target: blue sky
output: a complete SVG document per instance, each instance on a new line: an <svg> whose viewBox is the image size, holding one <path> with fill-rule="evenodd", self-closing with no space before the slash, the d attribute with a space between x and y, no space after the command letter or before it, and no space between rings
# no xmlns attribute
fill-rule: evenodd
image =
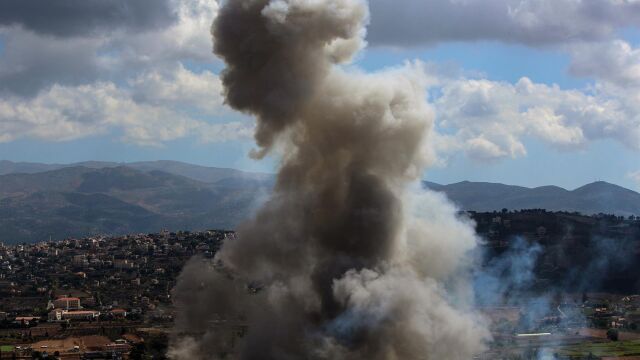
<svg viewBox="0 0 640 360"><path fill-rule="evenodd" d="M550 23L523 28L518 18L496 17L496 30L470 20L459 28L422 29L419 15L425 5L418 1L408 1L402 6L415 7L416 19L407 19L408 26L396 31L381 0L373 1L369 45L357 58L354 65L367 71L377 71L420 59L438 83L424 95L446 93L450 96L430 98L435 110L436 130L447 136L447 145L439 148L441 161L427 170L424 178L444 184L465 180L499 182L528 186L553 184L571 189L599 179L640 190L640 181L632 176L640 170L640 108L633 103L640 98L640 51L640 33L629 18L639 8L617 9L613 1L611 18L600 24L591 18L578 18L568 24L572 9L559 0L556 19L544 12L555 9L532 7L529 11ZM69 33L77 29L66 27L62 34L23 19L0 24L0 81L6 84L0 87L0 159L54 163L100 160L123 162L168 159L204 165L273 172L278 162L275 156L259 161L250 159L252 118L235 113L223 105L217 76L224 65L212 55L208 25L218 9L215 3L197 0L183 0L177 18L130 36L127 23L104 24L94 37ZM433 2L433 13L459 17L479 12L456 8L456 2L441 0ZM492 111L488 114L462 114L458 109L467 96ZM528 1L492 0L486 4L500 8ZM565 26L574 35L565 37L549 34L550 29L562 33ZM520 90L529 83L537 90L524 96ZM49 62L31 58L36 52Z"/></svg>

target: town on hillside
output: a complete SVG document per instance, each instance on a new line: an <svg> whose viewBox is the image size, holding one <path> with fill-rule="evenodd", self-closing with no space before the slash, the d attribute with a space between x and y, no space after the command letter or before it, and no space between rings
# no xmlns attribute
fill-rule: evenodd
<svg viewBox="0 0 640 360"><path fill-rule="evenodd" d="M551 359L605 359L612 354L640 354L640 285L635 279L640 261L640 218L600 214L591 216L562 212L550 212L537 209L514 211L505 210L492 212L462 212L458 215L474 222L480 239L475 259L481 262L480 270L473 274L478 306L491 323L492 341L485 354L478 354L478 359L540 359L544 355ZM195 255L210 262L224 241L233 241L235 233L231 231L212 230L192 232L187 231L119 236L95 236L79 239L0 246L0 359L164 359L176 313L172 300L173 288L184 264ZM227 340L231 343L238 341L249 328L244 324L237 324ZM246 284L247 292L260 292L259 288Z"/></svg>
<svg viewBox="0 0 640 360"><path fill-rule="evenodd" d="M131 235L118 237L103 236L0 247L0 358L53 358L70 359L125 358L138 359L165 356L167 336L173 320L171 293L178 275L186 261L196 255L211 258L225 238L233 234L227 231L206 231Z"/></svg>

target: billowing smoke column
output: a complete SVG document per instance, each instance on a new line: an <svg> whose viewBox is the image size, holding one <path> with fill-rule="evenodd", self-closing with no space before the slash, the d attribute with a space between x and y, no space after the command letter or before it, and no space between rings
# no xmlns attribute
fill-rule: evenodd
<svg viewBox="0 0 640 360"><path fill-rule="evenodd" d="M368 15L366 3L359 0L229 0L224 3L213 26L214 52L228 64L222 75L229 106L257 117L255 158L273 151L283 155L273 195L252 220L239 227L237 238L226 242L212 262L194 258L184 269L174 292L179 313L175 322L178 334L171 344L170 355L175 359L231 358L236 359L469 359L482 348L487 332L464 300L472 298L465 283L467 254L477 243L472 227L456 217L455 209L436 194L422 192L415 184L428 161L428 136L433 118L425 99L425 78L418 63L377 74L364 74L343 65L363 47L364 26Z"/></svg>

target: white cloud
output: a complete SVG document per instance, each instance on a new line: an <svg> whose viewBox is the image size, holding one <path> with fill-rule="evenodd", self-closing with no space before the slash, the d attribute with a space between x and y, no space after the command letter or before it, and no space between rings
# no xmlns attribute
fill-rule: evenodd
<svg viewBox="0 0 640 360"><path fill-rule="evenodd" d="M215 1L203 0L172 0L168 1L176 15L176 19L167 26L141 31L127 27L102 32L88 31L82 36L59 37L39 33L18 25L4 26L0 25L0 33L4 40L3 54L0 58L0 91L23 96L34 96L37 92L54 84L65 85L89 84L95 81L109 81L123 77L131 77L142 71L165 71L187 61L203 63L216 62L212 49L210 26L218 11L218 6Z"/></svg>
<svg viewBox="0 0 640 360"><path fill-rule="evenodd" d="M626 42L612 39L617 28L640 25L640 2L625 0L582 1L570 0L405 0L401 6L388 0L372 0L369 39L374 45L411 46L453 41L494 40L536 46L552 46L571 55L570 73L596 79L592 89L566 90L553 85L535 84L525 77L514 84L477 78L447 75L436 66L426 71L435 79L441 95L434 100L439 133L434 136L435 145L443 155L461 151L472 157L485 161L526 156L526 138L535 138L561 150L581 149L597 139L613 139L640 151L640 51ZM210 71L192 72L185 64L210 64L216 60L211 52L210 24L218 11L217 2L209 0L167 0L176 17L164 26L138 30L133 26L123 26L114 30L81 32L75 23L72 36L50 36L20 25L0 26L4 46L0 59L0 142L26 137L64 141L118 130L123 140L139 144L153 145L183 137L218 140L249 136L249 128L243 123L219 123L225 116L220 79Z"/></svg>
<svg viewBox="0 0 640 360"><path fill-rule="evenodd" d="M164 89L152 89L160 92L160 99L149 102L143 101L136 101L130 90L121 88L110 82L98 82L89 85L71 86L55 85L32 98L6 97L0 99L0 127L1 141L10 141L18 138L29 137L55 141L65 141L115 131L121 133L121 140L139 145L158 146L163 142L191 136L203 142L226 141L250 137L253 127L242 122L211 123L190 115L190 111L183 111L172 102L180 100L169 96L164 104L162 100ZM203 81L207 81L211 74L206 72L199 75L180 68L174 76L189 81L178 81L170 85L177 94L192 94L197 100L209 96L213 104L220 104L220 94L211 93L208 86L200 86ZM165 84L167 80L152 74L141 79L150 78L161 84ZM144 98L150 98L140 88L133 91ZM204 111L214 111L213 107L205 106Z"/></svg>
<svg viewBox="0 0 640 360"><path fill-rule="evenodd" d="M80 37L62 38L47 36L28 31L19 27L0 27L0 34L3 40L3 47L0 59L0 91L11 94L25 96L35 95L38 91L54 84L65 85L74 85L89 84L96 81L138 76L142 72L147 72L168 74L187 61L198 61L209 63L216 60L211 51L212 44L209 27L214 15L199 14L197 18L180 18L175 24L168 28L157 31L138 34L114 33L104 37ZM183 72L178 74L178 80L189 81L183 77L188 73Z"/></svg>
<svg viewBox="0 0 640 360"><path fill-rule="evenodd" d="M212 42L210 32L211 24L218 12L217 2L212 0L171 0L177 15L177 20L173 25L157 31L150 32L132 33L122 32L112 35L109 45L104 47L104 58L109 60L107 64L115 70L119 70L125 67L146 69L162 67L166 65L173 66L176 62L193 61L207 63L217 61L212 52ZM114 50L111 54L109 50Z"/></svg>
<svg viewBox="0 0 640 360"><path fill-rule="evenodd" d="M495 160L507 157L515 158L526 155L525 138L535 138L561 150L581 149L597 139L613 139L635 150L640 150L640 118L637 104L628 98L629 94L616 93L604 88L589 93L577 90L564 90L555 85L536 84L527 78L522 78L515 84L480 79L454 78L441 79L441 95L434 100L438 130L443 134L437 145L441 154L463 150L471 157L483 160Z"/></svg>
<svg viewBox="0 0 640 360"><path fill-rule="evenodd" d="M626 41L618 40L608 42L585 44L578 44L570 47L570 51L572 55L572 63L570 67L571 73L578 76L593 77L601 81L622 87L634 87L636 91L640 91L640 49L634 48Z"/></svg>
<svg viewBox="0 0 640 360"><path fill-rule="evenodd" d="M215 0L167 0L176 18L162 26L141 29L133 25L116 27L103 26L82 31L82 26L92 26L91 21L74 23L72 28L55 28L9 22L0 28L3 44L0 67L0 142L6 142L21 138L35 138L53 141L67 141L100 134L115 133L123 141L143 145L157 146L167 141L189 136L203 142L232 140L252 136L252 126L241 121L223 122L229 111L223 107L222 84L217 75L207 70L195 72L185 67L185 63L210 64L217 61L212 53L210 26L219 9Z"/></svg>
<svg viewBox="0 0 640 360"><path fill-rule="evenodd" d="M199 74L189 71L179 64L173 71L162 73L158 71L152 71L141 74L133 79L129 80L129 84L132 88L134 99L141 102L158 105L169 105L175 108L181 108L194 109L204 114L211 115L219 114L223 105L223 86L218 76L209 71L205 71Z"/></svg>

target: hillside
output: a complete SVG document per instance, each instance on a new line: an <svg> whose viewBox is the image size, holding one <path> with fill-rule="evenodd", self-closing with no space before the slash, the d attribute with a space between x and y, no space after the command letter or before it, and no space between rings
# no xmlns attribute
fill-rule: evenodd
<svg viewBox="0 0 640 360"><path fill-rule="evenodd" d="M270 180L254 180L249 187L244 177L225 177L213 183L207 183L156 170L146 172L123 166L116 167L92 168L79 166L28 174L0 175L0 241L8 243L41 241L50 237L54 239L95 234L119 234L156 231L163 229L175 230L186 229L233 228L255 208L264 194L268 193L272 185ZM234 183L246 185L236 187Z"/></svg>
<svg viewBox="0 0 640 360"><path fill-rule="evenodd" d="M571 191L555 186L547 186L532 188L494 183L464 181L457 183L446 185L424 182L425 186L433 190L442 192L462 209L476 211L489 211L500 210L504 208L516 210L521 209L545 209L551 211L561 211L578 212L586 214L608 213L626 216L631 215L640 215L640 194L628 189L602 181L591 183Z"/></svg>
<svg viewBox="0 0 640 360"><path fill-rule="evenodd" d="M90 162L68 165L0 162L0 190L0 240L7 243L40 241L51 237L57 239L95 234L116 234L170 230L195 230L213 228L233 229L263 202L275 182L273 175L244 172L232 169L212 168L171 161L140 162L127 164L104 162ZM425 186L444 193L463 210L482 211L532 209L538 208L553 211L575 211L586 214L607 213L622 215L640 214L640 194L613 184L602 182L592 183L571 191L555 186L531 188L501 184L468 181L447 185L424 182Z"/></svg>

